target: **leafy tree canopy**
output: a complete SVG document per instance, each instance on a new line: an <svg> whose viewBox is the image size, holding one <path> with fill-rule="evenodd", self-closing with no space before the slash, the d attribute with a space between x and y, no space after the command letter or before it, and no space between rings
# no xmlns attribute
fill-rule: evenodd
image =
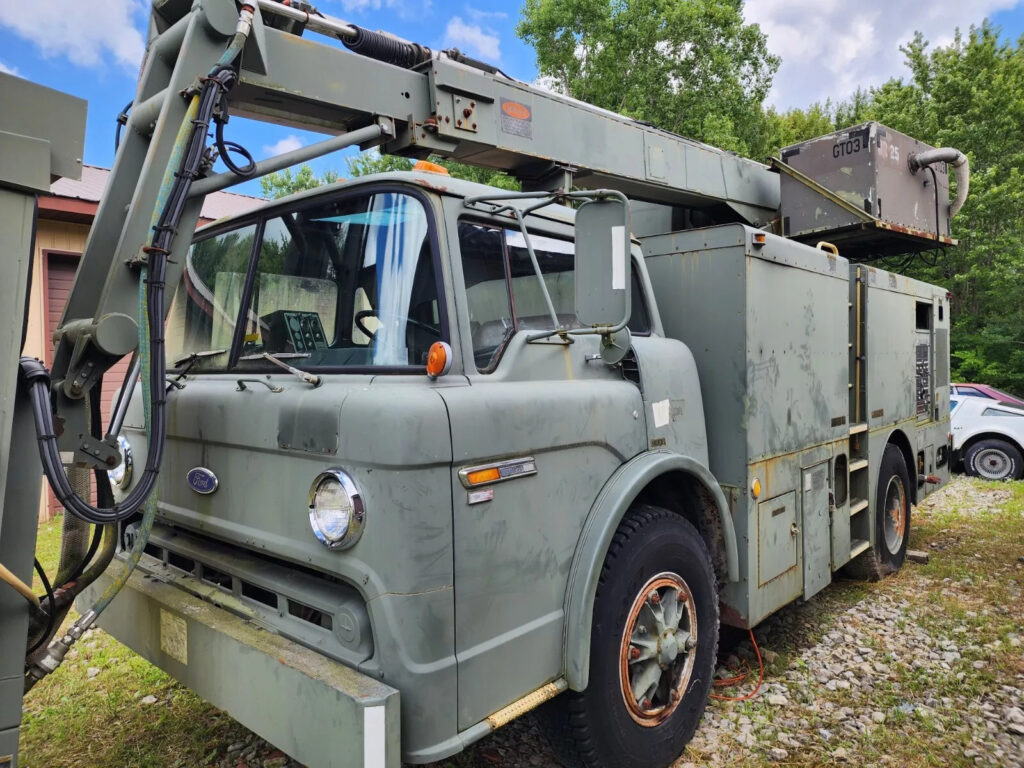
<svg viewBox="0 0 1024 768"><path fill-rule="evenodd" d="M768 52L765 37L757 25L743 23L742 0L526 0L517 27L517 35L536 49L539 73L559 92L725 149L754 156L763 151L761 106L779 62Z"/></svg>

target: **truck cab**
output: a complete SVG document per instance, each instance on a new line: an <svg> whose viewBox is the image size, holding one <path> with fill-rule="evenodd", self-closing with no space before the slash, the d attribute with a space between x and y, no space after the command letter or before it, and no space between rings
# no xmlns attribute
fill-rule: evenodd
<svg viewBox="0 0 1024 768"><path fill-rule="evenodd" d="M489 188L425 171L363 178L277 200L245 216L213 223L197 232L178 286L172 291L166 328L169 369L168 434L157 519L141 569L401 692L402 759L413 762L439 760L485 732L488 717L546 685L585 687L593 583L610 536L637 489L637 461L647 453L649 467L668 462L679 477L679 507L690 497L701 500L690 512L703 530L724 580L729 576L723 497L710 473L700 387L692 355L682 342L664 338L651 284L636 240L624 276L630 286L629 353L618 364L604 362L600 335L534 337L541 331L579 328L574 301L574 211L563 205L542 206L524 219L533 254L515 217L465 199L496 193ZM145 455L141 397L136 397L122 433L133 455ZM115 634L145 653L133 619L120 621L116 603L107 622ZM428 375L428 358L439 341L450 357L441 374ZM163 647L150 658L179 676L185 673Z"/></svg>

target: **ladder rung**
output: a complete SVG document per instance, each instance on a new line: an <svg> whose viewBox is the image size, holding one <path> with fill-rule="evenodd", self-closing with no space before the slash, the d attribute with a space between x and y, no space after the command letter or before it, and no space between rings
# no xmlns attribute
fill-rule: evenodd
<svg viewBox="0 0 1024 768"><path fill-rule="evenodd" d="M849 470L851 473L859 470L867 468L869 464L868 459L855 459L849 463Z"/></svg>
<svg viewBox="0 0 1024 768"><path fill-rule="evenodd" d="M851 550L850 555L851 559L866 551L870 546L870 542L866 540L853 540L851 543Z"/></svg>
<svg viewBox="0 0 1024 768"><path fill-rule="evenodd" d="M868 500L864 499L851 500L850 515L852 516L868 508L869 504Z"/></svg>
<svg viewBox="0 0 1024 768"><path fill-rule="evenodd" d="M867 431L868 427L867 423L859 423L855 424L852 424L849 431L851 435L861 433Z"/></svg>

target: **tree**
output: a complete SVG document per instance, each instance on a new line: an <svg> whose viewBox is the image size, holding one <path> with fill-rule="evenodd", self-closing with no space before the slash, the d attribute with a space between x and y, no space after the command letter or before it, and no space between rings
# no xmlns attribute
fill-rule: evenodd
<svg viewBox="0 0 1024 768"><path fill-rule="evenodd" d="M768 53L765 36L757 25L743 23L742 0L526 0L516 30L519 37L535 48L539 73L559 92L693 138L752 157L767 154L762 136L766 118L761 108L779 61Z"/></svg>
<svg viewBox="0 0 1024 768"><path fill-rule="evenodd" d="M294 175L289 168L261 177L260 182L264 198L277 199L298 192L318 187L322 185L336 182L339 178L337 172L331 170L325 171L320 177L316 176L310 164L302 164Z"/></svg>

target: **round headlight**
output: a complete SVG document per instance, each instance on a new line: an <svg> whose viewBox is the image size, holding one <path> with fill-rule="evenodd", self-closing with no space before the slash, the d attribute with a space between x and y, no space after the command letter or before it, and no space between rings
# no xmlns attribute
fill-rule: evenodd
<svg viewBox="0 0 1024 768"><path fill-rule="evenodd" d="M119 435L117 441L121 457L121 462L115 469L107 471L108 477L112 485L116 488L122 490L126 490L131 485L133 470L133 461L131 445L124 436Z"/></svg>
<svg viewBox="0 0 1024 768"><path fill-rule="evenodd" d="M309 511L310 523L314 533L321 542L332 549L347 549L357 542L363 530L365 515L361 496L353 480L344 472L339 469L330 469L317 476L312 485L309 497Z"/></svg>

